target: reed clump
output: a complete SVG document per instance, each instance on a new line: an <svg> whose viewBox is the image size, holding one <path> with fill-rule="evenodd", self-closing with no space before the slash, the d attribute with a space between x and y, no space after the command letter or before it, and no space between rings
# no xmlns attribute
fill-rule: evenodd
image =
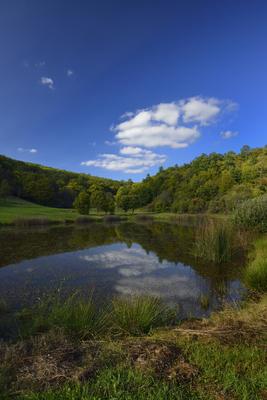
<svg viewBox="0 0 267 400"><path fill-rule="evenodd" d="M114 299L112 303L112 324L114 329L120 334L140 335L149 333L151 329L161 326L172 324L175 320L176 315L175 311L167 306L157 297L145 296L133 296L127 299L123 297Z"/></svg>
<svg viewBox="0 0 267 400"><path fill-rule="evenodd" d="M233 255L235 248L234 232L231 224L225 223L217 223L213 221L209 221L198 229L196 235L195 242L193 250L195 257L204 259L212 262L221 263L230 261Z"/></svg>
<svg viewBox="0 0 267 400"><path fill-rule="evenodd" d="M258 239L255 243L255 248L254 252L253 257L248 264L244 275L244 279L247 285L252 289L254 289L260 292L267 292L267 235Z"/></svg>
<svg viewBox="0 0 267 400"><path fill-rule="evenodd" d="M21 335L25 337L41 333L46 332L52 329L61 329L65 334L82 339L93 338L100 335L107 330L107 316L104 310L98 310L95 305L91 294L84 298L82 298L78 292L75 292L65 299L61 297L60 293L47 296L31 309L26 309L21 311L18 316L22 323Z"/></svg>
<svg viewBox="0 0 267 400"><path fill-rule="evenodd" d="M75 338L84 339L107 336L132 335L146 334L152 329L157 327L171 324L175 319L176 314L174 310L163 304L161 300L155 297L145 296L134 296L129 298L121 297L113 299L111 306L96 307L94 300L92 295L84 297L79 292L75 292L66 298L62 298L59 292L55 294L47 296L31 309L24 309L17 315L20 322L22 337L27 337L57 329L61 330L63 333Z"/></svg>

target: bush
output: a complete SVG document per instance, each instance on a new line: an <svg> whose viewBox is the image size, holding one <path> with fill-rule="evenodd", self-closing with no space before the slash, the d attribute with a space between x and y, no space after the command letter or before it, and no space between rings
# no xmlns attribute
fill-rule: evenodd
<svg viewBox="0 0 267 400"><path fill-rule="evenodd" d="M236 210L233 217L234 223L239 226L246 229L253 229L257 230L261 232L267 232L267 194L254 199L248 200L239 205Z"/></svg>

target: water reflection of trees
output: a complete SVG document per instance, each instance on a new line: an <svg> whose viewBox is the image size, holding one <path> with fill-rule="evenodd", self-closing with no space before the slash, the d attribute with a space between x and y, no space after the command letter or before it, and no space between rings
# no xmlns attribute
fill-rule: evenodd
<svg viewBox="0 0 267 400"><path fill-rule="evenodd" d="M129 248L134 243L138 243L147 253L152 252L158 257L159 262L165 260L169 262L180 263L191 266L195 270L202 276L212 278L212 286L216 288L216 292L220 291L222 286L223 281L238 279L240 275L240 260L236 260L231 264L215 265L205 262L197 260L192 256L192 249L194 241L194 228L181 226L176 224L153 222L155 223L142 223L138 224L127 222L119 224L112 224L94 223L84 227L55 227L47 229L30 229L18 230L12 229L0 231L0 265L2 266L28 259L60 253L72 251L120 242L125 243Z"/></svg>

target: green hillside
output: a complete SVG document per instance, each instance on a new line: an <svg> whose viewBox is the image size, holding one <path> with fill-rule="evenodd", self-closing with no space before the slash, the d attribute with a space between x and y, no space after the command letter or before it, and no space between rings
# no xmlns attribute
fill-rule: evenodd
<svg viewBox="0 0 267 400"><path fill-rule="evenodd" d="M63 208L71 208L75 200L81 194L76 204L82 203L82 209L94 208L99 211L110 212L114 209L114 203L119 208L125 211L143 208L147 211L160 212L189 213L227 213L231 212L244 201L264 195L267 191L267 147L252 149L244 145L240 153L230 152L224 154L214 153L201 155L189 163L181 166L176 165L166 169L160 168L159 172L153 176L148 175L141 183L134 183L130 180L125 182L102 178L45 167L38 165L14 160L0 155L0 197L13 196L45 206Z"/></svg>
<svg viewBox="0 0 267 400"><path fill-rule="evenodd" d="M0 199L0 223L5 224L11 223L18 218L47 218L52 221L59 221L72 220L76 219L79 215L76 210L70 209L62 209L43 206L38 205L18 198L12 197L13 198Z"/></svg>

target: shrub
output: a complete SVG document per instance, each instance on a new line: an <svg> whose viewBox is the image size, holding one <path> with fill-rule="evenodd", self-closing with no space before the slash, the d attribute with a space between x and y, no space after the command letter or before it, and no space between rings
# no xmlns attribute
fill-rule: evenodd
<svg viewBox="0 0 267 400"><path fill-rule="evenodd" d="M255 229L261 232L267 232L267 194L254 199L248 200L244 202L236 208L233 218L235 224L243 228L248 229Z"/></svg>
<svg viewBox="0 0 267 400"><path fill-rule="evenodd" d="M168 307L159 299L155 297L145 296L133 296L129 298L122 297L114 299L112 303L112 316L114 329L122 334L129 334L134 335L147 334L153 328L172 323L175 319L175 312Z"/></svg>

